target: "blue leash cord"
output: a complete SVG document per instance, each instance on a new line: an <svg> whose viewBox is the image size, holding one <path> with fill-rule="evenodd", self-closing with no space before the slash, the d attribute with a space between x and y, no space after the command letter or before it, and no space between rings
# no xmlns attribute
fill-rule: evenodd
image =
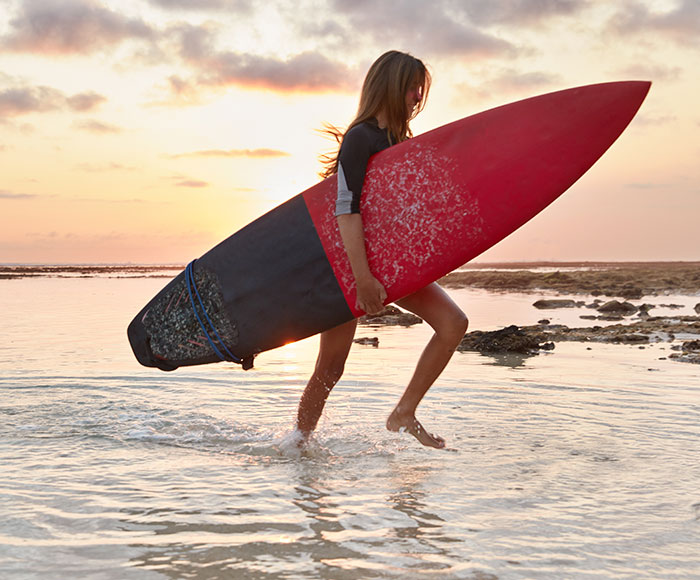
<svg viewBox="0 0 700 580"><path fill-rule="evenodd" d="M243 361L230 352L221 338L207 313L195 283L193 268L194 260L187 265L185 272L185 280L193 311L197 320L209 343L218 357L223 361L231 361L242 365ZM226 358L217 347L197 311L192 289L193 289L205 318L215 337L218 342L230 358Z"/></svg>

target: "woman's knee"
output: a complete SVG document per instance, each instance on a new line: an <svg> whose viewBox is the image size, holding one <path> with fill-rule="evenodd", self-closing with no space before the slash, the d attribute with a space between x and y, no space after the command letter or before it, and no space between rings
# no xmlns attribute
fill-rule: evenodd
<svg viewBox="0 0 700 580"><path fill-rule="evenodd" d="M469 325L469 320L466 314L460 310L459 321L460 328L460 332L461 336L465 336L463 335L467 332Z"/></svg>
<svg viewBox="0 0 700 580"><path fill-rule="evenodd" d="M464 336L468 328L469 321L465 313L460 309L456 309L445 316L440 325L435 329L438 336L444 340L453 344L457 345Z"/></svg>
<svg viewBox="0 0 700 580"><path fill-rule="evenodd" d="M342 376L344 371L345 359L340 360L327 361L319 360L316 365L315 374L319 380L323 383L326 388L330 389L339 381Z"/></svg>

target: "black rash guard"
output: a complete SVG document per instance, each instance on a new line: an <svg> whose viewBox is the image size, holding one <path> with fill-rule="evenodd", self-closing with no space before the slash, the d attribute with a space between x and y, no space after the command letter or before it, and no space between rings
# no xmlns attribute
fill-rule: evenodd
<svg viewBox="0 0 700 580"><path fill-rule="evenodd" d="M338 155L338 189L335 212L336 216L355 213L360 213L360 199L368 161L371 156L391 146L387 130L379 128L376 119L372 119L354 126L345 134Z"/></svg>

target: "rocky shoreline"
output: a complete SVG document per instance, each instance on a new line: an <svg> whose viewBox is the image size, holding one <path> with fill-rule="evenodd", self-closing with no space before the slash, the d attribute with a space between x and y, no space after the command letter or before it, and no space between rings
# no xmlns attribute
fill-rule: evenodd
<svg viewBox="0 0 700 580"><path fill-rule="evenodd" d="M599 319L613 324L584 327L571 327L559 324L551 324L548 319L541 319L537 325L523 326L512 325L496 331L471 331L464 336L457 351L475 351L487 354L504 354L513 353L525 356L532 356L544 351L553 351L558 342L576 342L622 344L642 346L660 342L672 343L671 349L675 351L668 358L684 362L700 364L700 316L687 315L653 316L648 314L655 306L647 304L636 306L629 302L610 301L602 303L595 301L589 304L578 301L552 299L535 301L532 307L542 309L569 308L594 308L600 315L580 315L584 319ZM389 306L381 313L374 316L365 316L360 319L360 324L368 326L409 326L423 322L420 318L412 314L404 312L393 306ZM378 338L357 338L356 343L378 347ZM676 340L679 335L690 339ZM694 309L700 313L700 302Z"/></svg>
<svg viewBox="0 0 700 580"><path fill-rule="evenodd" d="M525 326L512 325L498 331L488 332L476 330L466 334L457 350L492 354L515 353L526 357L547 350L553 350L558 342L571 341L637 345L642 346L658 342L671 343L672 354L668 358L683 362L700 363L700 262L678 262L674 263L580 264L499 264L471 266L444 277L440 282L446 288L479 288L494 292L548 293L552 295L581 295L581 300L555 297L533 301L533 307L543 311L566 308L587 309L591 314L582 314L579 318L609 323L585 327L571 327L553 324L544 317L537 325ZM685 295L698 296L698 302L693 309L696 315L682 313L653 317L655 305L641 302L644 296L661 296L665 295ZM375 318L372 324L393 324L392 318ZM679 304L663 304L667 310L681 309Z"/></svg>
<svg viewBox="0 0 700 580"><path fill-rule="evenodd" d="M557 342L574 341L578 342L622 344L642 346L659 342L673 343L671 347L674 351L668 358L683 362L700 364L700 339L676 341L676 334L692 334L700 337L700 317L685 316L674 319L663 317L650 318L643 321L636 321L629 324L617 324L605 327L573 328L563 325L547 325L543 324L521 327L513 325L497 331L473 331L466 334L458 347L457 351L475 351L487 354L498 354L515 353L526 356L536 355L543 351L554 350Z"/></svg>
<svg viewBox="0 0 700 580"><path fill-rule="evenodd" d="M700 294L700 262L591 263L580 263L487 264L469 265L442 278L439 283L445 288L478 288L493 291L525 292L550 291L561 294L582 294L623 298L628 300L667 294Z"/></svg>

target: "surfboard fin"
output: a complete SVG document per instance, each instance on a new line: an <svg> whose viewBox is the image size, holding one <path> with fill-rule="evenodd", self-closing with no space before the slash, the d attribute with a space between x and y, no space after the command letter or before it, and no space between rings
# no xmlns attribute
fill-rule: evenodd
<svg viewBox="0 0 700 580"><path fill-rule="evenodd" d="M254 355L252 355L242 359L241 363L243 370L249 370L253 368L254 364Z"/></svg>

